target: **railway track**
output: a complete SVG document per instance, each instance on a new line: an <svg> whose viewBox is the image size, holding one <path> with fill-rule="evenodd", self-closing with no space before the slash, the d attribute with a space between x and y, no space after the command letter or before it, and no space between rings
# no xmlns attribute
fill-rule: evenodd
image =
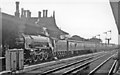
<svg viewBox="0 0 120 75"><path fill-rule="evenodd" d="M98 64L95 65L95 63L94 63L94 68L93 65L89 65L92 66L92 69L89 68L89 70L88 69L87 70L86 69L83 69L79 73L75 73L79 75L80 74L80 75L113 75L115 73L115 66L116 66L116 63L117 61L112 59L113 56L117 54L112 55L106 59L105 60L103 59L104 61L101 62L101 61L98 62ZM82 72L82 71L84 71ZM100 62L100 63L99 63Z"/></svg>
<svg viewBox="0 0 120 75"><path fill-rule="evenodd" d="M110 69L108 73L108 75L111 75L115 73L115 69L114 69L116 65L117 61L118 60L114 60L114 62Z"/></svg>
<svg viewBox="0 0 120 75"><path fill-rule="evenodd" d="M109 75L109 74L112 74L112 71L114 68L111 68L111 71L108 72L108 74L107 74L107 72L103 72L103 73L101 73L101 70L100 69L101 69L101 67L103 67L103 66L106 67L106 65L105 64L110 61L111 58L112 58L114 55L111 56L102 62L101 64L98 65L97 67L95 67L93 70L90 71L90 73L88 75L95 75L95 74L100 74L101 73L103 75L104 74L106 75L106 74ZM102 69L102 72L104 69ZM100 71L100 72L99 71ZM98 72L98 73L97 73Z"/></svg>
<svg viewBox="0 0 120 75"><path fill-rule="evenodd" d="M40 68L33 71L27 73L32 73L33 74L34 72L34 75L43 75L50 74L48 75L55 74L65 75L68 74L75 74L75 75L79 72L87 68L89 68L89 64L91 64L91 63L100 59L104 57L109 57L109 60L111 58L113 53L116 53L114 52L111 52L107 53L103 53L95 54L83 59L80 59L80 61L77 57L77 60L71 61L73 62L67 61L63 64L63 62L62 65L59 64L61 64L62 63L56 64L55 64L45 68L45 67ZM112 71L112 68L110 73L112 73L113 69ZM25 73L24 73L25 75L27 74ZM93 73L89 74L91 75ZM114 69L114 64L113 67ZM58 65L59 65L60 65L59 67ZM107 63L107 60L106 61Z"/></svg>
<svg viewBox="0 0 120 75"><path fill-rule="evenodd" d="M83 59L83 60L76 62L69 65L66 65L62 67L50 71L44 72L44 74L48 74L53 72L53 73L63 73L63 74L68 74L69 73L70 74L72 72L78 69L78 68L81 68L87 65L89 65L92 62L100 58L100 57L102 57L101 55L100 57L97 58L89 61L88 59ZM59 70L58 72L57 70ZM56 70L57 72L55 72ZM86 61L88 61L86 62ZM82 64L80 65L80 64ZM104 55L103 55L104 56ZM67 71L66 70L67 70Z"/></svg>
<svg viewBox="0 0 120 75"><path fill-rule="evenodd" d="M39 73L43 72L57 68L63 66L73 63L75 63L75 61L81 61L81 62L86 60L84 59L88 60L86 59L90 59L94 56L102 55L108 52L98 52L100 53L96 53L84 55L70 58L66 59L58 60L54 61L53 60L51 64L51 62L47 63L40 64L37 66L35 65L34 67L38 67L32 70L24 70L24 71L18 73L26 73L24 74L29 73ZM31 67L27 67L30 68L31 69ZM39 68L39 66L40 66L40 67Z"/></svg>
<svg viewBox="0 0 120 75"><path fill-rule="evenodd" d="M53 74L58 74L62 75L71 74L75 74L76 75L79 71L84 69L88 67L90 63L91 63L107 55L103 55L101 56L100 56L91 60L85 60L85 62L77 62L73 64L67 65L57 68L56 68L52 70L47 71L41 74L37 74L40 75ZM110 56L109 59L108 59L105 61L103 62L107 62L112 56ZM89 74L92 75L92 74L93 73Z"/></svg>

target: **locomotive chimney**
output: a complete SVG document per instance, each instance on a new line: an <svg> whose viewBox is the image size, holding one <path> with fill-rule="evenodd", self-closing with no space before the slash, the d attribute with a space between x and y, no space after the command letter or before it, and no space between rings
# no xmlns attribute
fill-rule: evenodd
<svg viewBox="0 0 120 75"><path fill-rule="evenodd" d="M16 5L16 9L15 16L18 17L19 17L20 13L19 12L19 2L17 0Z"/></svg>

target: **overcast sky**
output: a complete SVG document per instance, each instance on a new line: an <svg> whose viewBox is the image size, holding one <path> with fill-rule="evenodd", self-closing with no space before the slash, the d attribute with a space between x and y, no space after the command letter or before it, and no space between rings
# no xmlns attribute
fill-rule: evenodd
<svg viewBox="0 0 120 75"><path fill-rule="evenodd" d="M118 35L117 29L112 12L109 2L109 0L1 0L0 4L3 12L14 15L15 9L15 1L20 1L20 11L22 7L23 8L27 10L29 9L32 13L32 16L38 16L38 11L42 11L44 9L48 9L49 16L51 16L54 10L56 15L55 16L57 25L63 30L71 34L72 35L78 35L85 38L90 38L99 34L101 35L100 37L104 42L105 37L107 37L103 33L107 31L112 30L112 34L111 35L107 34L112 37L111 43L117 43L118 39L117 33Z"/></svg>

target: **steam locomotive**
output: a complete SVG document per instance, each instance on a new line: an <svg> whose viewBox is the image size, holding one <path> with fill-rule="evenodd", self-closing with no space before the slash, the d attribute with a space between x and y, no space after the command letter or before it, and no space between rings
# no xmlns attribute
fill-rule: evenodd
<svg viewBox="0 0 120 75"><path fill-rule="evenodd" d="M81 41L66 39L54 39L48 35L48 33L46 29L41 29L38 25L31 23L26 22L26 20L23 20L19 18L3 13L2 14L2 47L3 55L5 55L5 50L17 48L18 49L24 49L24 57L25 63L30 62L36 62L46 60L52 59L53 57L57 57L59 58L69 56L84 54L99 51L104 50L108 50L116 48L116 46L114 45L107 45L100 43L93 42L89 41ZM41 34L41 32L44 32L44 34ZM41 31L42 30L44 31Z"/></svg>

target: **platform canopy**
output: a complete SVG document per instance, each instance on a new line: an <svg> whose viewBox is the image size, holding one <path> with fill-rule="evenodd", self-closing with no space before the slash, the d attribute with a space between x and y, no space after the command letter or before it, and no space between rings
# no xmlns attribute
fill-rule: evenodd
<svg viewBox="0 0 120 75"><path fill-rule="evenodd" d="M119 34L120 34L120 0L110 0L110 4L112 9L115 20L118 30Z"/></svg>
<svg viewBox="0 0 120 75"><path fill-rule="evenodd" d="M115 20L118 30L119 35L118 36L118 44L120 45L120 0L110 0L110 2L113 13ZM118 51L118 68L120 65L120 48ZM120 46L119 46L119 47L120 47Z"/></svg>

